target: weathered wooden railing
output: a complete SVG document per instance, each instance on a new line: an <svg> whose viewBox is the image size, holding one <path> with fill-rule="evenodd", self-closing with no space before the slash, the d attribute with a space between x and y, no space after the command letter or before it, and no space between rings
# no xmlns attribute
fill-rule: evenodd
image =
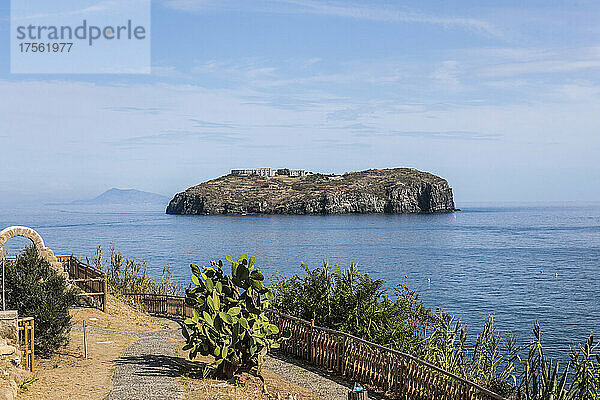
<svg viewBox="0 0 600 400"><path fill-rule="evenodd" d="M269 310L271 322L278 326L283 335L291 335L290 340L284 341L281 348L283 352L309 361L319 366L339 374L352 381L357 381L397 398L414 400L504 400L502 397L476 384L408 354L391 349L342 332L315 326L308 321L285 315L273 310Z"/></svg>
<svg viewBox="0 0 600 400"><path fill-rule="evenodd" d="M26 318L18 319L19 343L23 358L24 367L30 372L34 372L35 368L35 364L34 360L35 350L34 342L35 336L35 326L33 317L28 317Z"/></svg>
<svg viewBox="0 0 600 400"><path fill-rule="evenodd" d="M155 294L125 293L124 296L132 300L137 304L143 307L143 311L159 316L188 318L192 316L193 307L191 307L185 304L185 298L180 296L163 295Z"/></svg>
<svg viewBox="0 0 600 400"><path fill-rule="evenodd" d="M308 321L285 315L273 310L268 310L269 316L272 323L276 324L284 335L291 335L290 339L282 343L281 351L295 357L307 360L318 366L341 375L352 381L356 381L394 397L409 400L504 400L502 397L476 384L410 355L382 346L342 332L315 326ZM143 307L145 311L158 315L174 317L191 317L193 308L185 305L184 297L147 294L131 293L125 295Z"/></svg>
<svg viewBox="0 0 600 400"><path fill-rule="evenodd" d="M73 256L66 256L60 255L55 257L62 263L69 276L69 281L82 290L81 296L85 296L94 300L95 306L105 312L106 310L108 294L108 284L107 277L105 273L81 261Z"/></svg>

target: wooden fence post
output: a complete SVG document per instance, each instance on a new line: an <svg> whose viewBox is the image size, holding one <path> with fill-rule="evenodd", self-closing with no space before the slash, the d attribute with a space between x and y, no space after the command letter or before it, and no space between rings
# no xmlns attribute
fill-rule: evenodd
<svg viewBox="0 0 600 400"><path fill-rule="evenodd" d="M314 334L314 332L313 334L315 324L314 319L311 319L311 322L309 338L309 359L310 361L314 361L316 357L315 356Z"/></svg>
<svg viewBox="0 0 600 400"><path fill-rule="evenodd" d="M84 320L83 323L83 335L84 353L84 358L86 359L88 358L87 351L87 331L86 320Z"/></svg>
<svg viewBox="0 0 600 400"><path fill-rule="evenodd" d="M368 393L365 389L364 391L354 392L356 391L350 391L348 394L348 400L368 400Z"/></svg>
<svg viewBox="0 0 600 400"><path fill-rule="evenodd" d="M103 298L103 309L102 311L106 313L107 312L108 292L108 275L106 274L104 274L103 287L103 293L104 291Z"/></svg>
<svg viewBox="0 0 600 400"><path fill-rule="evenodd" d="M33 372L35 371L35 360L34 362L35 354L35 321L33 318L31 321L31 338L30 336L31 342L31 364L30 371Z"/></svg>

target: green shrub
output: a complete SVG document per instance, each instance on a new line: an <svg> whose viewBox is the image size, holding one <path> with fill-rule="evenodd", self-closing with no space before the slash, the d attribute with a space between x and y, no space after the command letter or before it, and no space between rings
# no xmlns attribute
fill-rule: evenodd
<svg viewBox="0 0 600 400"><path fill-rule="evenodd" d="M411 351L419 346L419 335L432 327L435 320L434 313L422 305L416 292L409 290L404 284L394 288L395 299L391 299L383 288L386 281L372 279L369 275L360 273L355 265L343 271L336 264L333 268L326 263L320 268L311 269L303 263L305 274L302 278L296 274L290 278L278 274L274 279L273 288L276 294L275 308L284 313L307 320L314 320L316 325L349 333L367 340L403 351Z"/></svg>
<svg viewBox="0 0 600 400"><path fill-rule="evenodd" d="M274 299L273 293L263 285L264 275L254 266L255 258L242 255L236 262L229 256L225 257L231 264L231 275L227 275L223 270L223 261L212 262L210 267L199 267L191 264L193 288L186 290L186 303L194 308L193 317L184 321L183 334L186 340L185 350L189 350L189 358L193 359L199 354L204 356L211 355L215 357L215 374L220 377L230 379L245 371L260 376L262 364L269 349L279 347L280 339L274 341L273 337L279 333L278 327L270 323L263 310L269 307L269 301Z"/></svg>
<svg viewBox="0 0 600 400"><path fill-rule="evenodd" d="M35 345L36 354L43 356L48 356L68 342L69 334L71 325L70 321L69 308L77 303L77 295L75 289L69 287L65 278L58 274L47 261L39 256L34 246L26 248L13 262L7 262L5 268L6 303L7 309L16 309L21 317L33 317L35 322Z"/></svg>

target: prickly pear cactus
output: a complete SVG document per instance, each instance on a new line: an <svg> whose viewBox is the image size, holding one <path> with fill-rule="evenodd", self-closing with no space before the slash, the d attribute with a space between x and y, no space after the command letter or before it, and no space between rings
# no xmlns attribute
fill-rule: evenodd
<svg viewBox="0 0 600 400"><path fill-rule="evenodd" d="M193 359L199 354L204 356L211 355L215 358L215 375L229 379L243 372L247 372L260 376L261 369L266 353L272 348L278 348L282 338L275 339L279 332L278 327L270 323L264 312L274 298L272 291L263 284L264 276L255 266L255 258L242 254L236 262L229 255L225 258L231 265L231 274L224 273L222 261L212 262L210 266L199 267L191 264L193 288L186 290L186 303L194 308L193 317L184 321L183 334L187 342L183 350L189 350L189 358Z"/></svg>

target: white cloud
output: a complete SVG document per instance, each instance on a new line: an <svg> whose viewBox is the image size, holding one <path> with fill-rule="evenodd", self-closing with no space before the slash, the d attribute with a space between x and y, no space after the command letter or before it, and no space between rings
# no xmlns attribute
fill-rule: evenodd
<svg viewBox="0 0 600 400"><path fill-rule="evenodd" d="M214 3L212 0L165 0L164 4L168 7L175 9L186 11L203 11L210 8Z"/></svg>
<svg viewBox="0 0 600 400"><path fill-rule="evenodd" d="M591 60L548 60L525 62L508 63L486 67L481 70L479 74L481 77L492 78L505 77L532 74L560 73L596 69L600 69L600 59Z"/></svg>
<svg viewBox="0 0 600 400"><path fill-rule="evenodd" d="M258 65L251 62L233 64L229 63L220 62L214 60L195 65L190 71L194 74L201 74L206 73L213 74L217 74L223 77L244 80L252 80L260 78L265 79L273 76L277 69L275 67Z"/></svg>
<svg viewBox="0 0 600 400"><path fill-rule="evenodd" d="M493 36L503 37L502 33L489 23L485 21L473 18L453 17L441 17L428 15L415 12L409 12L388 7L374 6L358 6L340 2L301 0L274 0L277 2L298 6L300 11L314 14L325 15L386 22L396 22L419 23L438 25L446 27L459 27L471 29L483 32Z"/></svg>
<svg viewBox="0 0 600 400"><path fill-rule="evenodd" d="M112 9L119 9L119 2L112 0L107 0L94 5L78 9L66 11L62 11L54 13L40 13L36 14L24 15L13 16L12 19L16 21L22 20L33 19L43 19L63 17L70 16L75 16L84 15L88 16L95 13L108 11Z"/></svg>
<svg viewBox="0 0 600 400"><path fill-rule="evenodd" d="M431 74L431 78L432 78L438 81L443 85L454 89L458 89L462 87L461 83L458 77L459 71L459 63L453 60L443 61L440 67Z"/></svg>
<svg viewBox="0 0 600 400"><path fill-rule="evenodd" d="M165 79L174 79L187 80L191 78L190 74L183 73L174 66L172 65L153 65L151 68L151 74L155 77Z"/></svg>
<svg viewBox="0 0 600 400"><path fill-rule="evenodd" d="M575 83L571 83L557 86L549 95L553 97L558 101L569 102L577 101L578 102L596 102L600 97L600 87L592 82L579 82Z"/></svg>
<svg viewBox="0 0 600 400"><path fill-rule="evenodd" d="M165 0L164 4L168 7L185 11L199 11L234 9L253 12L296 14L309 14L393 23L418 23L442 26L446 28L455 27L477 31L493 37L503 38L505 34L488 22L476 18L454 17L442 17L377 5L363 6L344 2L299 0L270 0L246 2L203 0Z"/></svg>

